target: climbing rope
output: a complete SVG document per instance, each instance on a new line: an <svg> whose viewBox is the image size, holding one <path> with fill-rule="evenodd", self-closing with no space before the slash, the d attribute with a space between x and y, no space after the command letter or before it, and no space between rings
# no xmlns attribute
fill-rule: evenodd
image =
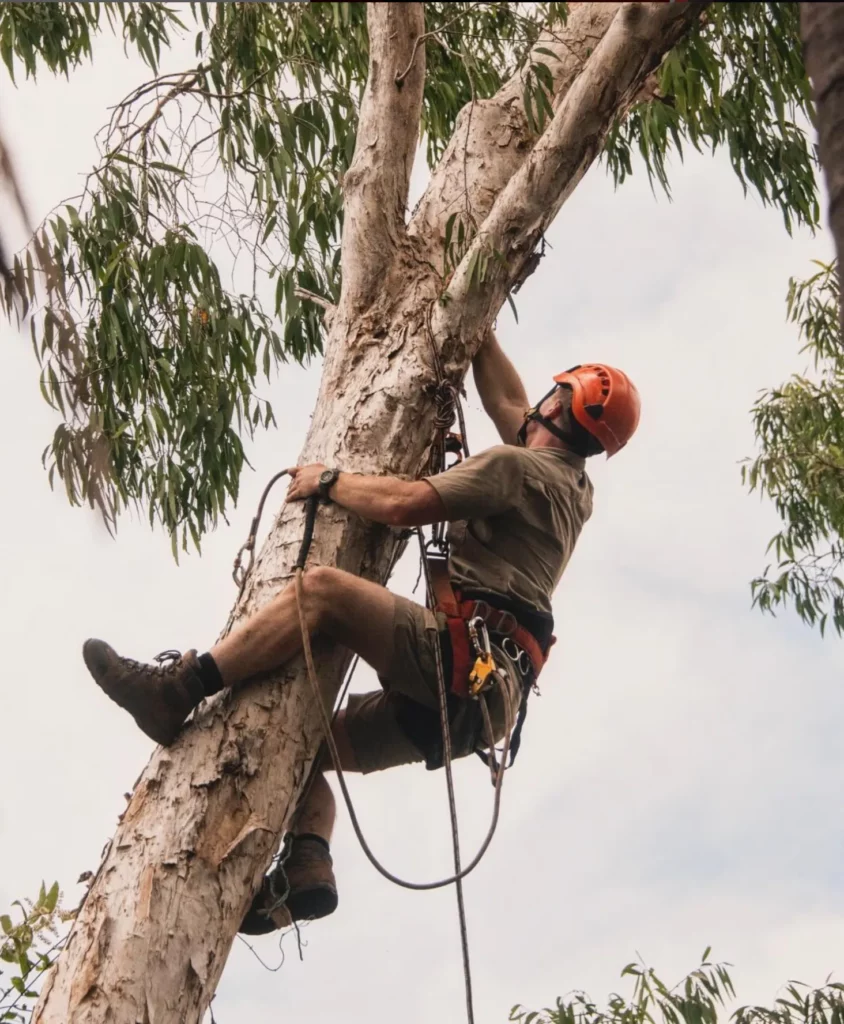
<svg viewBox="0 0 844 1024"><path fill-rule="evenodd" d="M465 393L460 384L455 384L446 374L442 359L436 344L431 321L433 306L433 302L427 307L425 319L426 334L431 352L436 381L428 384L423 389L434 401L434 426L435 437L430 450L427 471L427 475L434 475L446 470L446 455L449 449L449 433L456 416L460 432L457 439L462 450L462 456L469 457L467 434L460 395ZM445 522L432 525L432 543L443 551L445 547Z"/></svg>
<svg viewBox="0 0 844 1024"><path fill-rule="evenodd" d="M456 890L468 1024L475 1024L468 933L462 881L478 865L492 842L499 820L502 785L509 752L512 726L512 710L506 686L500 687L504 699L505 729L501 764L496 764L494 734L485 695L478 695L483 721L485 737L490 755L488 762L494 787L493 811L489 827L478 851L466 867L462 867L459 839L459 828L452 768L452 752L445 677L440 644L434 644L437 677L439 710L443 744L443 759L447 787L453 852L454 874L449 877L429 882L415 882L403 879L386 868L374 854L363 832L346 782L332 728L343 696L342 691L334 714L330 717L324 702L314 661L305 611L303 575L313 537L318 503L316 496L307 499L304 531L294 570L294 582L304 658L309 682L319 713L325 740L355 835L366 857L381 875L398 886L417 891L437 889L453 884ZM241 597L254 563L254 547L265 502L272 486L288 472L282 471L274 476L264 490L246 542L238 553L233 574ZM421 563L425 577L429 603L433 604L433 592L423 532L420 527L416 532L419 540ZM355 657L343 685L343 692L348 688L359 657ZM244 552L249 552L249 561L245 571L239 566ZM401 548L399 543L391 559L388 575ZM305 787L306 793L316 776L316 765ZM287 896L281 892L274 910Z"/></svg>
<svg viewBox="0 0 844 1024"><path fill-rule="evenodd" d="M331 728L333 716L329 716L323 700L313 659L309 633L303 618L303 578L305 564L312 541L318 501L316 497L307 498L304 532L294 570L294 583L302 638L303 652L310 684L314 691L328 749L356 836L366 856L383 877L404 888L421 891L442 888L462 880L479 864L494 836L500 814L500 800L504 769L495 770L495 787L491 822L483 842L469 864L448 877L430 882L414 882L403 879L384 867L372 851L362 830L350 796ZM441 725L445 713L444 748L444 764L448 779L451 775L451 751L450 730L447 718L446 687L439 644L435 648L438 678L438 690L443 691L440 706ZM512 713L506 689L503 688L505 711L505 734L503 752L504 764L509 750ZM247 578L253 563L252 550L260 521L260 515L255 515L250 537L240 550L250 552L250 563L246 574ZM428 590L431 595L431 583L425 556L421 530L417 530L423 553L423 566ZM262 495L261 508L273 484L289 472L285 470L273 477ZM482 715L486 724L489 720L485 699L481 693ZM495 748L491 728L486 732L485 739L491 750ZM246 581L245 576L240 582L241 593ZM351 677L350 673L344 685L348 686Z"/></svg>
<svg viewBox="0 0 844 1024"><path fill-rule="evenodd" d="M445 878L429 882L414 882L401 878L386 868L373 853L361 828L348 788L331 727L331 722L323 700L314 662L304 609L303 570L297 566L294 578L305 662L310 683L318 702L318 707L328 749L356 836L364 853L379 873L393 883L402 887L418 891L442 888L462 880L476 867L491 843L499 817L501 784L504 772L498 770L491 825L477 853L466 867ZM446 707L446 727L443 738L444 746L444 764L450 777L451 746ZM441 714L445 703L445 684L441 660L438 655L438 676L442 677L442 689ZM513 724L509 702L505 699L505 727ZM494 740L490 734L486 737L488 744ZM508 735L505 739L505 752L509 741ZM453 784L448 788L453 792Z"/></svg>
<svg viewBox="0 0 844 1024"><path fill-rule="evenodd" d="M492 842L499 820L502 783L508 760L513 721L509 694L496 670L504 704L505 728L501 764L496 762L494 734L485 695L477 694L483 721L483 729L489 752L488 763L494 788L492 817L487 833L476 854L466 867L462 867L458 819L452 769L452 749L446 684L440 643L434 644L444 765L451 827L454 873L449 877L430 882L413 882L402 878L387 869L373 853L361 828L345 778L333 733L333 724L343 698L342 691L333 715L329 716L324 702L314 661L306 615L303 578L306 561L312 541L319 498L313 496L307 500L304 534L294 569L294 585L306 671L320 717L325 740L355 835L367 859L382 876L398 886L416 891L437 889L454 884L457 900L468 1024L475 1024L468 933L462 881L478 865ZM433 474L445 470L450 428L457 417L460 428L460 441L465 455L469 455L459 387L447 378L431 327L429 309L425 320L437 381L427 388L435 404L434 435L427 472ZM239 588L239 602L254 564L254 549L265 502L273 485L286 474L286 470L276 474L264 489L247 539L235 559L233 577ZM422 529L418 528L421 564L425 577L429 607L435 604L427 550ZM432 543L442 551L446 550L445 523L432 526ZM358 660L356 655L342 690L347 689ZM387 575L392 571L400 544L393 553ZM309 789L317 770L315 765L304 791ZM249 553L246 568L242 566L243 555ZM226 628L227 633L233 621L234 610Z"/></svg>
<svg viewBox="0 0 844 1024"><path fill-rule="evenodd" d="M340 788L358 841L369 861L385 878L402 887L417 890L433 889L455 884L457 897L468 1024L474 1024L474 1013L468 935L462 881L479 863L492 840L499 817L501 788L506 764L512 718L508 695L503 687L505 714L505 737L502 764L496 768L492 758L490 764L495 776L495 791L493 817L486 837L475 857L465 869L461 869L458 822L452 770L452 752L444 673L439 643L434 645L437 669L439 702L453 847L454 873L452 877L429 883L410 882L397 876L384 867L372 852L361 829L345 779L330 720L323 700L312 652L309 629L306 618L303 580L304 566L297 563L294 580L304 656L309 680L322 722L325 738ZM494 737L484 694L479 694L489 750L494 750ZM421 529L419 535L429 592L431 586ZM316 499L310 500L316 508Z"/></svg>

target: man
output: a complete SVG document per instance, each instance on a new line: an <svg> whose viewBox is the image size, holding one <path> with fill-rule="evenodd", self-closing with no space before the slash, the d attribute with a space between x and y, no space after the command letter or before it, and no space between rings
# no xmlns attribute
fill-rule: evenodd
<svg viewBox="0 0 844 1024"><path fill-rule="evenodd" d="M468 647L464 619L484 608L500 682L489 691L488 704L496 741L502 736L536 676L552 640L551 597L592 508L592 486L585 472L585 458L603 451L610 457L626 444L638 425L640 403L636 389L623 372L600 364L577 367L554 378L554 387L530 410L522 381L492 334L474 357L473 372L483 404L505 442L435 477L416 481L338 472L316 464L293 469L287 500L296 502L320 493L347 509L379 523L405 527L449 521L448 576L457 596L447 617L337 568L314 566L303 575L305 615L310 631L324 634L359 654L379 674L382 690L352 697L332 728L344 771L368 772L424 760L430 768L442 764L436 660L438 643L448 680L459 685ZM192 651L166 666L145 666L121 657L101 640L87 640L82 654L100 688L133 716L148 736L165 745L173 742L190 712L208 696L284 664L302 649L294 587L290 586L203 656ZM336 810L331 790L322 773L316 777L296 815L291 851L284 867L290 891L284 907L275 906L284 881L268 874L240 928L251 935L266 932L300 919L322 917L336 909L337 895L329 846ZM477 702L449 694L449 717L453 754L459 758L483 747Z"/></svg>

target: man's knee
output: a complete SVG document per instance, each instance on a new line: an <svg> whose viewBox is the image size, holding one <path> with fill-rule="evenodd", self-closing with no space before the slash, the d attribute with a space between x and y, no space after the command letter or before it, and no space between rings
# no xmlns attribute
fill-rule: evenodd
<svg viewBox="0 0 844 1024"><path fill-rule="evenodd" d="M314 566L305 572L302 579L306 605L306 612L311 628L318 629L326 625L334 601L341 583L343 573L335 568L326 566Z"/></svg>
<svg viewBox="0 0 844 1024"><path fill-rule="evenodd" d="M323 633L356 652L378 672L384 672L392 657L395 597L386 588L339 569L315 566L304 573L303 582L306 586L304 600L309 625L312 630Z"/></svg>

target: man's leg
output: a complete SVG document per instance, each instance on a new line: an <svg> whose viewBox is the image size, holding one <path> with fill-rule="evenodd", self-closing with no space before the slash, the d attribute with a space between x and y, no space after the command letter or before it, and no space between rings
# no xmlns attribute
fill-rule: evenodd
<svg viewBox="0 0 844 1024"><path fill-rule="evenodd" d="M259 935L289 926L295 921L325 917L336 909L338 902L337 889L330 849L330 842L336 815L334 796L324 774L320 771L313 779L304 799L295 813L288 858L266 876L238 930L244 934ZM285 897L280 906L280 895L284 892Z"/></svg>
<svg viewBox="0 0 844 1024"><path fill-rule="evenodd" d="M121 657L102 641L88 640L83 649L85 661L98 684L115 701L131 713L140 727L152 738L165 745L172 743L191 710L206 696L282 665L301 650L301 632L295 590L292 584L205 655L199 657L192 651L166 667L145 666ZM385 588L335 568L315 567L303 575L304 613L310 633L324 633L360 655L379 673L384 671L393 655L393 625L395 597Z"/></svg>
<svg viewBox="0 0 844 1024"><path fill-rule="evenodd" d="M324 633L355 652L379 673L385 671L392 656L392 634L395 597L386 588L341 570L327 567L315 567L303 574L304 609L309 631ZM272 601L210 651L226 686L235 685L253 676L280 666L301 650L301 630L294 585L290 585Z"/></svg>
<svg viewBox="0 0 844 1024"><path fill-rule="evenodd" d="M100 686L133 716L144 731L160 742L172 742L190 711L204 697L284 664L301 650L301 627L295 590L292 584L243 625L198 659L193 651L166 669L142 666L121 657L99 640L85 644L85 661ZM337 892L329 846L336 812L334 798L323 773L318 773L296 815L292 845L287 862L265 878L240 928L244 933L261 934L289 925L292 921L327 916L337 907ZM387 670L394 652L393 630L396 598L385 588L336 569L316 567L303 574L304 617L310 632L328 635L364 658L380 674ZM344 770L357 771L356 759L344 726L345 715L340 713L333 730ZM286 899L279 901L286 888Z"/></svg>

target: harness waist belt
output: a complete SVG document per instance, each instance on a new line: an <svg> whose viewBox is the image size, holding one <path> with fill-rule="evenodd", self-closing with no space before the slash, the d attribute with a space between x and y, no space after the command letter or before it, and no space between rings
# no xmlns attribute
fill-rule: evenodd
<svg viewBox="0 0 844 1024"><path fill-rule="evenodd" d="M468 677L474 661L468 641L465 622L479 616L490 631L510 638L527 653L536 677L541 672L547 657L536 637L521 624L512 612L496 608L486 600L462 600L459 592L455 592L450 581L446 558L429 557L430 574L436 610L445 614L450 635L453 660L453 690L466 694Z"/></svg>

